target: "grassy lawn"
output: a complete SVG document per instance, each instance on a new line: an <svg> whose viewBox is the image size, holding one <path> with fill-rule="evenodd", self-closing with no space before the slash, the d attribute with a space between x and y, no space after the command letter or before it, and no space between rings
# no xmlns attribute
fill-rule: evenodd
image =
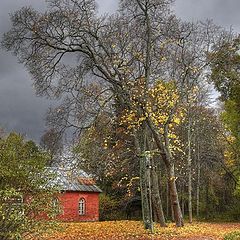
<svg viewBox="0 0 240 240"><path fill-rule="evenodd" d="M183 228L176 228L173 224L169 224L167 228L161 228L157 223L155 226L155 233L151 234L143 229L142 223L138 221L107 221L105 222L93 222L71 223L66 223L62 224L63 227L61 231L59 231L47 236L45 236L41 239L48 240L55 240L60 239L71 240L75 239L84 240L113 240L117 239L126 240L146 240L150 239L163 240L182 240L186 239L193 240L213 240L222 239L225 234L233 231L240 230L240 223L198 223L196 222L191 225L187 223Z"/></svg>

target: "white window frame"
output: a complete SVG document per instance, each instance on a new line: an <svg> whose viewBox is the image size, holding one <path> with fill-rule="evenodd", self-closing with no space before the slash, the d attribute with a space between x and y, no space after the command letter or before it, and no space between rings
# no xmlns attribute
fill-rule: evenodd
<svg viewBox="0 0 240 240"><path fill-rule="evenodd" d="M84 198L80 198L79 203L79 215L82 216L86 214L86 200Z"/></svg>
<svg viewBox="0 0 240 240"><path fill-rule="evenodd" d="M61 203L58 197L54 197L52 200L52 206L54 209L55 211L56 209L56 215L64 214L64 212L62 208Z"/></svg>
<svg viewBox="0 0 240 240"><path fill-rule="evenodd" d="M12 207L20 208L19 209L19 213L20 215L24 215L25 214L24 205L24 200L22 196L18 196L20 197L15 197L17 198L13 199Z"/></svg>

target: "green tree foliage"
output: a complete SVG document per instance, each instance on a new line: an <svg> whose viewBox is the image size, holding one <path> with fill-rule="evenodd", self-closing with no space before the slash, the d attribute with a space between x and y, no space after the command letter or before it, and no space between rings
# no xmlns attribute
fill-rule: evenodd
<svg viewBox="0 0 240 240"><path fill-rule="evenodd" d="M121 212L116 210L120 209L119 208L119 202L107 195L103 194L101 194L100 197L100 214L101 220L116 220L117 216L115 215ZM122 217L121 215L120 217Z"/></svg>
<svg viewBox="0 0 240 240"><path fill-rule="evenodd" d="M211 67L212 71L211 76L216 88L221 94L221 99L224 103L224 108L223 119L229 129L236 138L237 141L240 142L240 76L239 71L240 57L239 53L240 47L240 38L236 38L230 41L225 42L220 46L210 55Z"/></svg>
<svg viewBox="0 0 240 240"><path fill-rule="evenodd" d="M239 177L239 183L240 181L240 168L239 170L240 162L240 109L240 75L239 71L240 57L239 53L240 47L240 37L233 37L233 38L225 42L219 46L215 50L210 56L211 66L212 72L211 77L215 85L216 89L220 92L222 100L224 104L224 110L222 114L222 119L224 123L226 128L231 135L226 137L230 146L228 152L231 152L231 158L232 163L234 162L235 170L234 168L235 175Z"/></svg>
<svg viewBox="0 0 240 240"><path fill-rule="evenodd" d="M40 217L43 213L48 215L50 218L52 215L52 209L51 202L53 192L45 187L50 177L46 173L45 168L48 158L46 154L40 151L33 141L25 141L21 135L15 133L11 133L6 137L0 138L0 239L21 239L25 236L34 234L36 237L42 230L46 230L53 222L45 220Z"/></svg>
<svg viewBox="0 0 240 240"><path fill-rule="evenodd" d="M212 68L212 72L211 77L214 82L217 89L221 94L223 100L231 99L235 98L235 99L239 98L238 94L240 90L239 83L240 85L239 72L238 70L239 66L240 58L239 54L240 44L239 37L231 41L225 42L219 46L217 48L210 56L210 60L214 60L211 63Z"/></svg>

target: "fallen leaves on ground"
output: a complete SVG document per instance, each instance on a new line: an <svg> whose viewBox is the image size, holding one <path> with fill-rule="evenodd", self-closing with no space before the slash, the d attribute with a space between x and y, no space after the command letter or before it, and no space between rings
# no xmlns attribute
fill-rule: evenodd
<svg viewBox="0 0 240 240"><path fill-rule="evenodd" d="M223 239L224 234L240 229L240 223L201 223L185 224L185 226L181 228L176 228L173 224L169 224L167 228L162 228L157 224L155 224L155 233L151 235L149 231L144 230L142 222L138 221L107 221L103 222L91 222L69 223L62 223L62 230L55 233L49 236L45 236L41 239L46 240L58 240L62 239L67 240L132 240L201 240L218 240Z"/></svg>

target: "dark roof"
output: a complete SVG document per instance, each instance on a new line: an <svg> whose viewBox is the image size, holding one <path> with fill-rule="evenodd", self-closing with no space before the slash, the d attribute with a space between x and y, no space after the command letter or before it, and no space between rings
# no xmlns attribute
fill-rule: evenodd
<svg viewBox="0 0 240 240"><path fill-rule="evenodd" d="M93 192L102 192L102 190L95 185L93 180L88 174L81 170L76 171L76 170L67 169L59 168L50 168L50 172L54 174L54 177L51 184L52 184L62 191L72 191Z"/></svg>

